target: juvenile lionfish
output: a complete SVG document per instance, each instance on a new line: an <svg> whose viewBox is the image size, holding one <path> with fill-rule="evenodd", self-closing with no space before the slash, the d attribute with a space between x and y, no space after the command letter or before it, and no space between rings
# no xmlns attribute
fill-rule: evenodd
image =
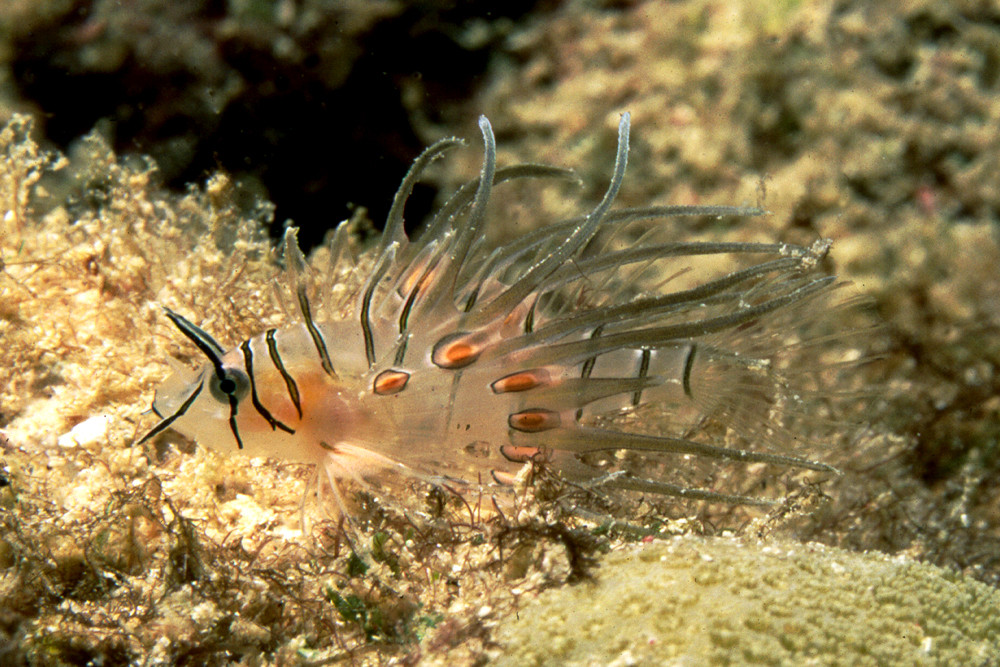
<svg viewBox="0 0 1000 667"><path fill-rule="evenodd" d="M630 116L621 116L613 175L602 200L585 215L552 223L499 246L487 240L484 221L494 188L513 179L570 178L569 170L530 163L497 169L494 133L485 116L478 120L485 146L480 176L457 190L411 239L404 229L402 209L428 163L462 142L451 137L433 144L414 162L396 194L368 274L345 312L323 317L310 301L302 274L307 268L292 228L285 235L283 252L302 320L285 328L268 330L230 350L181 315L167 309L167 317L209 359L197 372L175 373L157 392L152 409L162 419L142 440L171 428L209 448L319 464L337 495L337 480L351 479L362 485L384 473L400 473L459 491L507 488L525 463L543 464L574 483L728 503L767 504L767 498L690 482L684 471L712 461L834 471L832 466L795 454L795 422L809 413L824 390L817 376L845 359L824 360L814 352L836 335L803 336L801 323L821 319L836 282L816 269L830 242L812 244L669 241L661 220L675 216L755 216L761 209L726 206L667 206L611 210L627 168ZM346 221L333 236L333 256L346 258ZM734 442L703 426L710 421L744 438ZM628 457L636 452L659 463L636 469Z"/></svg>

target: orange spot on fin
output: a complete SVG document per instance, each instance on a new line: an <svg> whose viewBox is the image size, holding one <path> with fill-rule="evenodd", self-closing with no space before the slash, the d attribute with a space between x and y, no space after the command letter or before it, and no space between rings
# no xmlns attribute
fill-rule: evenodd
<svg viewBox="0 0 1000 667"><path fill-rule="evenodd" d="M505 486L514 486L516 483L516 478L514 475L500 471L495 470L491 470L491 475L496 483Z"/></svg>
<svg viewBox="0 0 1000 667"><path fill-rule="evenodd" d="M537 447L522 446L506 444L500 447L501 454L508 460L515 463L525 463L533 459L540 454L541 450Z"/></svg>
<svg viewBox="0 0 1000 667"><path fill-rule="evenodd" d="M458 332L444 337L436 344L433 350L431 359L434 364L444 369L457 369L465 367L473 363L478 359L484 348L473 339L473 335L463 332Z"/></svg>
<svg viewBox="0 0 1000 667"><path fill-rule="evenodd" d="M543 369L535 369L511 374L503 377L497 380L491 384L491 388L495 394L524 391L532 389L549 382L549 374L547 370Z"/></svg>
<svg viewBox="0 0 1000 667"><path fill-rule="evenodd" d="M375 394L384 396L391 395L401 392L406 386L410 377L409 373L402 371L389 369L380 373L375 377L373 384L373 390Z"/></svg>
<svg viewBox="0 0 1000 667"><path fill-rule="evenodd" d="M561 423L560 413L544 409L530 409L509 415L508 419L508 423L510 427L516 430L530 433L544 431L559 427Z"/></svg>

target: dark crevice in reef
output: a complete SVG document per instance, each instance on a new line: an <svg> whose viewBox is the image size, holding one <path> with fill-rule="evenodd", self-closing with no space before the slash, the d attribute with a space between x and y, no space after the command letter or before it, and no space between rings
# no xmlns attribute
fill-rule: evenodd
<svg viewBox="0 0 1000 667"><path fill-rule="evenodd" d="M155 158L168 185L179 190L221 168L254 189L263 189L276 206L273 234L278 234L287 218L303 228L300 238L306 247L320 241L326 229L350 215L352 206L364 206L380 226L401 177L426 142L417 136L412 119L418 115L433 122L453 123L487 68L491 50L499 47L512 21L550 10L559 3L531 0L503 3L486 15L478 3L431 1L381 5L378 16L366 3L338 5L310 23L275 19L274 3L244 3L244 13L236 17L222 3L211 0L190 0L165 7L139 2L126 13L110 14L100 4L82 0L48 23L25 31L15 46L14 76L21 95L42 109L45 136L61 149L98 124L119 153L147 153ZM437 192L427 184L417 189L408 208L408 220L419 221L428 211Z"/></svg>

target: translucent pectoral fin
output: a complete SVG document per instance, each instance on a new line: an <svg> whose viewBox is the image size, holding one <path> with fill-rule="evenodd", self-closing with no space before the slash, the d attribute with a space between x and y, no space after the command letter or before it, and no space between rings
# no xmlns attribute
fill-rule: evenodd
<svg viewBox="0 0 1000 667"><path fill-rule="evenodd" d="M405 504L399 500L413 496L413 482L440 485L440 480L374 451L364 446L348 442L339 442L334 444L321 443L327 453L321 463L322 468L321 477L324 473L327 480L320 480L322 501L322 487L328 485L332 495L332 503L322 503L325 511L345 527L345 536L356 551L365 543L361 522L373 516L370 511L375 507L365 505L371 500L376 506L419 523L427 519L412 503ZM360 492L356 497L352 492Z"/></svg>

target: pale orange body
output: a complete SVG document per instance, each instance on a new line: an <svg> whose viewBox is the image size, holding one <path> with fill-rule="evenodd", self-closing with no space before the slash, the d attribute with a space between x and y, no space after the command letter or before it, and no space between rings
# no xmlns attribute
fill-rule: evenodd
<svg viewBox="0 0 1000 667"><path fill-rule="evenodd" d="M587 455L616 450L649 452L682 463L687 457L765 463L822 470L833 469L781 449L796 438L786 434L784 418L796 415L814 387L788 364L808 343L791 329L819 312L834 283L814 270L828 243L807 248L783 244L671 242L659 219L677 215L758 215L760 210L725 207L665 207L614 212L610 208L624 174L628 148L627 115L619 130L619 150L611 185L601 204L579 219L558 222L496 248L485 242L481 227L493 185L518 178L566 177L564 170L524 164L498 171L490 126L481 120L486 150L481 178L459 191L413 240L403 234L401 211L414 181L429 161L458 142L449 139L434 145L419 159L399 190L370 274L351 311L333 321L314 321L304 287L298 290L303 321L264 333L228 351L180 315L168 315L211 361L189 377L174 376L158 391L154 408L164 421L150 434L171 427L210 448L324 465L329 478L367 479L389 468L455 489L504 485L528 461L551 465L576 482L596 481L611 487L729 502L768 502L708 488L693 488L626 470L612 475L614 461L596 464ZM695 435L699 423L712 418L753 438L768 438L757 451L725 447ZM293 274L305 267L292 230L285 239L285 260ZM626 416L651 406L669 417L658 425L630 423ZM705 256L732 258L725 270L686 271ZM652 291L643 291L641 279L652 266L669 278ZM629 246L618 241L632 227L651 231Z"/></svg>

